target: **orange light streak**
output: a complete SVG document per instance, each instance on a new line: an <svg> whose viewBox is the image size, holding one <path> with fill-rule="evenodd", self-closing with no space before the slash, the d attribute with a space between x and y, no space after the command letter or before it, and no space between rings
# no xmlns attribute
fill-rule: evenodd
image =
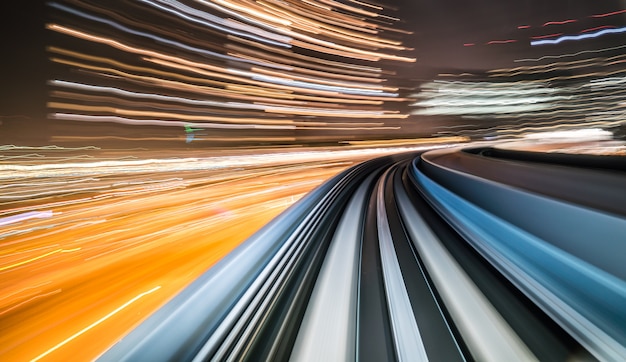
<svg viewBox="0 0 626 362"><path fill-rule="evenodd" d="M161 288L161 286L157 286L136 296L130 300L95 322L76 333L53 347L48 350L40 355L31 360L31 362L35 362L40 360L75 339L86 332L92 329L111 317L138 300L143 297L156 291Z"/></svg>

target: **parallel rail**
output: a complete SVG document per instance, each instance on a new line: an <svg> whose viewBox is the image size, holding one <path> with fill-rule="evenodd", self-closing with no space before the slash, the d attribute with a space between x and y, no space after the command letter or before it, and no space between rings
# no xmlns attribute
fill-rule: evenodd
<svg viewBox="0 0 626 362"><path fill-rule="evenodd" d="M328 181L271 222L100 357L102 361L292 360L297 361L419 361L626 360L626 201L625 159L584 157L578 164L575 157L484 149L433 151L422 154L402 154L369 161L354 167Z"/></svg>

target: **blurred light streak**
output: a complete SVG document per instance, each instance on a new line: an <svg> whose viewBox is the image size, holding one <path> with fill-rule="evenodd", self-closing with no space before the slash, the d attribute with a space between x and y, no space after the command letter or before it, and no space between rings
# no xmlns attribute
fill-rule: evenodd
<svg viewBox="0 0 626 362"><path fill-rule="evenodd" d="M611 133L602 129L592 128L587 129L580 129L563 131L547 132L542 132L532 133L524 136L525 139L537 140L556 139L577 139L590 140L588 139L601 140L610 139L612 135Z"/></svg>
<svg viewBox="0 0 626 362"><path fill-rule="evenodd" d="M543 24L542 25L543 27L551 25L562 25L576 22L579 20L575 19L566 19L568 20L558 21L550 21Z"/></svg>
<svg viewBox="0 0 626 362"><path fill-rule="evenodd" d="M283 80L277 77L261 76L256 73L233 70L227 70L216 67L209 67L212 69L229 72L260 80L260 82L248 81L254 84L267 86L274 83L274 88L296 91L307 89L304 91L329 95L334 95L341 91L344 97L354 97L361 94L368 98L385 96L402 100L397 98L397 93L386 93L384 89L394 90L394 88L388 88L373 89L374 85L357 84L360 88L355 90L342 86L328 86L291 80ZM180 76L173 73L156 72L149 69L125 65L113 60L85 55L52 47L49 50L59 53L112 64L119 67L170 76L188 81L205 82L203 79ZM53 61L69 64L73 64L85 69L102 70L119 74L127 77L132 75L117 70L98 67L53 58ZM246 78L231 77L214 73L206 73L202 70L189 67L183 67L186 69L203 75L214 76L241 82ZM161 53L159 56L195 66L207 67L207 65L188 61L178 58L173 58ZM146 59L146 60L173 67L184 68L171 62L154 59ZM139 121L129 121L138 124L164 125L164 123ZM101 40L105 43L111 44L115 43L119 47L124 48L126 47L111 40ZM142 54L158 54L151 52L136 49L132 50ZM77 109L76 106L64 104L61 108L70 109ZM59 107L61 103L50 102L50 107ZM307 115L323 115L318 110ZM52 84L67 85L67 82L60 81ZM232 122L243 123L241 118L237 118ZM228 123L228 119L212 119ZM226 87L238 91L233 85ZM124 91L114 91L121 95ZM102 110L105 108L90 108L93 110L98 109ZM322 79L321 83L330 83ZM113 114L113 108L107 108ZM257 121L263 123L268 123L268 121ZM306 116L306 111L300 113ZM188 115L183 119L190 119ZM289 86L294 83L296 87ZM163 96L159 97L164 100Z"/></svg>
<svg viewBox="0 0 626 362"><path fill-rule="evenodd" d="M460 143L468 142L470 138L459 136L455 137L426 138L420 139L404 139L382 140L367 140L345 141L341 142L351 145L365 147L386 146L384 147L421 144Z"/></svg>
<svg viewBox="0 0 626 362"><path fill-rule="evenodd" d="M380 13L371 12L355 7L350 6L337 1L327 0L320 0L320 2L335 6L336 7L340 9L356 13L361 15L373 17L378 17Z"/></svg>
<svg viewBox="0 0 626 362"><path fill-rule="evenodd" d="M16 304L11 307L4 310L0 311L0 316L4 314L8 313L12 311L38 299L57 294L63 291L61 290L63 289L57 289L52 291L38 294Z"/></svg>
<svg viewBox="0 0 626 362"><path fill-rule="evenodd" d="M213 15L190 7L179 2L157 0L158 3L170 5L185 13L193 15L197 17L209 21L203 21L193 17L155 3L154 1L144 0L140 1L176 15L184 19L214 28L223 32L246 37L250 39L257 40L261 39L261 41L270 44L288 48L290 47L289 42L291 38L279 35L275 33L264 31L258 28L249 26L245 27L246 32L242 33L228 28L235 26L240 27L242 26L228 19L224 19ZM272 18L271 22L288 26L291 23L287 20L278 18ZM253 23L267 28L274 31L272 25L256 21L252 19L243 18L249 20ZM259 34L276 41L267 41L253 34ZM211 22L220 24L225 26L215 26Z"/></svg>
<svg viewBox="0 0 626 362"><path fill-rule="evenodd" d="M610 34L616 34L626 32L626 27L617 28L605 29L595 32L582 34L578 35L572 35L564 36L554 39L547 39L543 40L531 41L532 46L552 44L558 44L564 41L574 41L595 38L605 35Z"/></svg>
<svg viewBox="0 0 626 362"><path fill-rule="evenodd" d="M595 31L603 29L617 28L615 26L609 25L603 25L605 26L600 26L583 30L579 32L582 33L583 33Z"/></svg>
<svg viewBox="0 0 626 362"><path fill-rule="evenodd" d="M65 253L74 252L79 250L82 248L75 248L73 249L57 249L39 256L35 257L19 262L0 267L0 272L4 271L24 265L44 258L57 253Z"/></svg>
<svg viewBox="0 0 626 362"><path fill-rule="evenodd" d="M154 158L123 160L114 160L68 163L45 163L34 165L0 164L0 180L7 180L26 177L71 176L76 177L82 174L92 176L96 174L102 176L109 174L123 174L134 175L140 173L218 170L229 168L246 167L256 167L289 164L299 164L305 162L319 162L330 159L361 157L372 157L376 155L403 151L403 149L384 148L386 149L353 149L329 151L317 150L313 151L291 152L287 151L275 153L238 156L193 157L181 158Z"/></svg>
<svg viewBox="0 0 626 362"><path fill-rule="evenodd" d="M100 324L112 316L136 301L143 297L156 291L161 288L161 286L157 286L149 290L138 295L110 313L106 315L92 324L81 330L75 334L63 341L53 347L42 354L38 356L30 361L37 361L45 357L56 350L62 347L84 333Z"/></svg>
<svg viewBox="0 0 626 362"><path fill-rule="evenodd" d="M354 0L349 0L349 1L361 6L369 7L376 10L383 10L384 8L382 6L375 4L362 1Z"/></svg>
<svg viewBox="0 0 626 362"><path fill-rule="evenodd" d="M413 96L419 100L411 105L418 108L411 113L422 115L457 115L513 113L536 111L548 109L554 101L567 98L557 95L555 91L532 82L517 82L508 84L479 82L450 82L437 81L422 84L422 91Z"/></svg>
<svg viewBox="0 0 626 362"><path fill-rule="evenodd" d="M249 48L231 44L226 45L226 49L235 49L242 52L252 52L261 56L286 64L292 65L296 64L308 68L313 68L324 71L328 71L330 66L333 71L339 74L349 74L355 76L363 76L365 72L368 76L379 76L383 72L382 68L358 64L335 61L323 58L308 56L303 54L293 53L280 49L272 49L263 45L247 41L244 39L237 39L243 44L277 54L275 55L256 52Z"/></svg>
<svg viewBox="0 0 626 362"><path fill-rule="evenodd" d="M227 12L243 18L242 13L250 15L254 18L259 18L263 20L269 21L271 23L281 24L287 26L292 25L291 21L281 17L273 16L263 9L257 4L251 2L247 2L247 6L243 5L239 5L232 1L218 0L212 0L213 5L207 1L201 0L197 1L208 6L216 6L215 4L220 4L224 7L218 7L218 9L227 13L226 7L236 12ZM252 6L257 7L257 9L253 9ZM246 3L244 0L242 3Z"/></svg>
<svg viewBox="0 0 626 362"><path fill-rule="evenodd" d="M622 10L620 10L612 12L600 14L591 15L591 17L596 18L608 17L609 16L616 15L624 13L626 13L626 9Z"/></svg>
<svg viewBox="0 0 626 362"><path fill-rule="evenodd" d="M109 122L133 125L149 125L169 127L179 127L183 128L187 126L222 129L295 129L296 125L276 125L271 122L266 120L261 122L268 124L255 124L253 120L244 120L239 124L226 124L203 122L189 122L192 120L199 121L206 120L206 117L200 116L192 116L178 115L179 119L183 119L187 121L178 120L180 121L153 119L135 119L116 116L97 116L81 114L59 113L52 113L51 119L58 119L73 120L95 122ZM168 116L176 117L176 114L168 114L156 112L146 112L126 110L110 107L84 106L68 104L59 104L51 102L50 107L58 107L70 110L110 111L117 114L140 115L149 116L150 114L154 116ZM234 120L221 118L226 122L234 122ZM282 123L290 123L290 121L278 121Z"/></svg>
<svg viewBox="0 0 626 362"><path fill-rule="evenodd" d="M0 145L0 151L28 150L57 151L80 151L95 150L99 150L100 148L92 146L69 147L54 145L36 146L32 146L16 145L10 144L8 145Z"/></svg>
<svg viewBox="0 0 626 362"><path fill-rule="evenodd" d="M263 74L263 76L271 76L272 78L285 79L291 81L296 79L300 81L313 84L318 83L318 84L333 85L342 84L343 83L331 79L327 79L334 76L330 73L318 73L328 78L318 77L313 78L308 76L298 76L298 74L281 72L273 70L269 70L258 68L252 68L251 76L259 76L259 74ZM396 87L382 86L379 83L383 80L375 78L360 78L360 80L365 82L360 83L356 83L349 81L343 81L344 86L351 86L356 89L360 88L368 90L373 90L378 92L387 91L397 92L398 88ZM229 70L233 72L237 72L237 70ZM335 76L344 78L340 75ZM280 74L280 78L276 76ZM370 82L375 84L365 83Z"/></svg>
<svg viewBox="0 0 626 362"><path fill-rule="evenodd" d="M490 45L499 44L505 44L514 43L518 41L514 39L508 39L506 40L493 40L486 43L486 44Z"/></svg>
<svg viewBox="0 0 626 362"><path fill-rule="evenodd" d="M622 56L617 56L612 58L594 59L584 59L579 61L575 61L568 64L560 63L555 63L534 67L521 67L510 69L502 69L491 71L488 77L517 76L528 74L546 74L541 82L547 82L559 80L572 80L576 79L583 80L611 76L624 73L624 70L619 67L611 67L614 65L618 65L626 60ZM566 70L583 69L588 67L590 71L587 73L583 72L570 74L550 76L548 71L561 70Z"/></svg>
<svg viewBox="0 0 626 362"><path fill-rule="evenodd" d="M367 21L361 17L355 17L333 11L331 8L327 8L322 11L315 11L319 9L312 9L305 6L301 8L293 6L289 10L300 16L299 19L305 19L311 16L312 13L317 13L316 19L319 21L320 26L322 26L326 23L333 26L333 29L343 28L347 29L356 30L358 34L362 33L369 34L379 34L380 26ZM310 2L307 2L308 5L316 6ZM285 16L290 16L290 14L285 14Z"/></svg>
<svg viewBox="0 0 626 362"><path fill-rule="evenodd" d="M547 59L557 59L569 57L576 57L584 54L588 54L606 52L622 49L626 48L626 44L621 46L618 46L599 49L591 50L586 50L573 53L562 54L558 55L548 55L537 58L531 58L513 60L516 62L538 62Z"/></svg>
<svg viewBox="0 0 626 362"><path fill-rule="evenodd" d="M236 59L216 52L208 51L202 48L193 47L148 33L134 30L120 24L98 17L55 3L49 3L50 6L79 16L91 21L103 23L119 30L121 30L130 34L136 35L156 41L158 43L162 43L193 52L207 55L218 58L223 58L229 60L236 60ZM273 41L250 34L238 32L234 32L234 34L251 38L257 41L266 42L269 44L279 46L289 46L281 42ZM229 30L225 28L221 27L217 30L225 31ZM211 25L208 23L203 23L203 25Z"/></svg>
<svg viewBox="0 0 626 362"><path fill-rule="evenodd" d="M415 58L397 56L385 53L368 51L355 47L342 45L335 42L327 41L298 32L279 27L277 27L273 30L286 34L294 39L289 44L326 53L334 54L356 59L375 61L379 59L387 59L406 62L415 62ZM236 9L259 17L268 16L262 12L245 7L238 6L232 2L224 1L216 1L228 8L203 0L198 0L198 2L233 16L240 18L245 21L250 19L231 9ZM274 19L281 19L286 17L282 9L277 14L270 16L271 21L277 23ZM371 45L380 48L389 48L390 46L379 40L377 41L372 41ZM300 26L307 26L313 24L308 20L301 19ZM270 9L278 9L265 2L264 12ZM361 15L378 16L376 13L365 12L364 15L361 11ZM346 9L351 11L360 12L357 8L346 7ZM401 47L391 46L397 50L408 50L404 47ZM291 12L289 18L299 19ZM352 43L356 39L350 39ZM340 35L335 32L335 36ZM333 3L336 5L341 3ZM318 26L322 24L317 23Z"/></svg>
<svg viewBox="0 0 626 362"><path fill-rule="evenodd" d="M531 39L541 39L555 37L563 35L563 33L555 33L553 34L544 35L538 36L532 36Z"/></svg>
<svg viewBox="0 0 626 362"><path fill-rule="evenodd" d="M37 218L48 218L53 216L53 213L50 209L45 211L36 211L28 212L21 214L0 218L0 226L16 223L30 219ZM10 185L2 186L3 187L7 187Z"/></svg>

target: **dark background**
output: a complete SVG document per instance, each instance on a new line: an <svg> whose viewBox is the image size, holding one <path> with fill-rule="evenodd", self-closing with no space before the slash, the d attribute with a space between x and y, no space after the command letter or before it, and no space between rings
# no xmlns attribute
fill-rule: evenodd
<svg viewBox="0 0 626 362"><path fill-rule="evenodd" d="M47 92L46 83L50 76L50 69L45 52L47 34L45 30L46 18L45 1L31 0L24 1L2 1L0 7L1 20L0 41L2 52L0 60L0 123L0 141L17 141L23 136L35 143L44 142L47 138L47 125L45 121ZM3 136L12 138L3 140Z"/></svg>

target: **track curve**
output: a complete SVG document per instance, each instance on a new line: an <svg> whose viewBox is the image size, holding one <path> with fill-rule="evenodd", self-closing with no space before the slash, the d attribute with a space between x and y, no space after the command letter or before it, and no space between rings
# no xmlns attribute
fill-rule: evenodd
<svg viewBox="0 0 626 362"><path fill-rule="evenodd" d="M626 170L624 158L600 158L542 154L487 148L400 154L371 160L347 170L319 187L271 222L101 356L101 361L188 361L221 360L367 361L566 360L626 360L626 268L621 260L626 253Z"/></svg>

